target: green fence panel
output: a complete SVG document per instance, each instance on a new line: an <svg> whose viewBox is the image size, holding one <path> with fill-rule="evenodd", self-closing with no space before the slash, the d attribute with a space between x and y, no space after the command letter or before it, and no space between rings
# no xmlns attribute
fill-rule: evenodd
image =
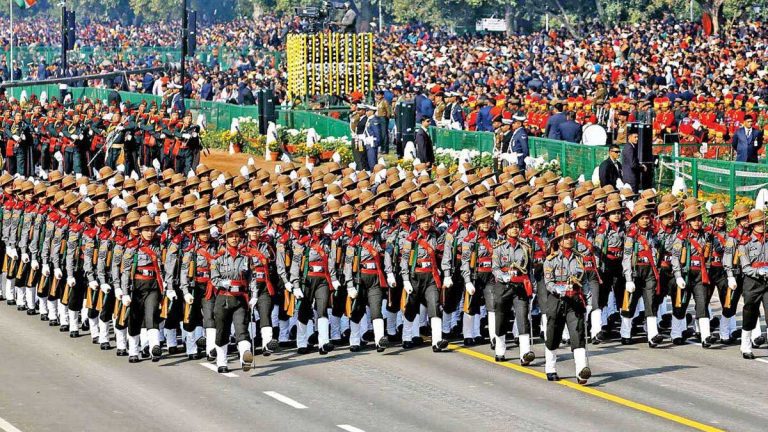
<svg viewBox="0 0 768 432"><path fill-rule="evenodd" d="M483 152L492 152L494 145L494 134L490 132L476 132L429 127L429 133L435 146L441 148L449 148L455 150L461 150L466 149L477 150Z"/></svg>

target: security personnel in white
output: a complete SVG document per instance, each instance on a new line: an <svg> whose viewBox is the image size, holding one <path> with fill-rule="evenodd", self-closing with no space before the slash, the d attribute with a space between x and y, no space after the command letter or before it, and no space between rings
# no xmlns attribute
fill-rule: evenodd
<svg viewBox="0 0 768 432"><path fill-rule="evenodd" d="M557 357L555 351L561 342L563 330L567 324L577 373L577 383L584 385L591 376L591 371L587 363L585 328L585 301L581 288L581 282L584 272L582 261L574 249L574 233L570 225L562 224L555 229L554 237L550 243L550 250L554 251L548 256L544 264L544 280L550 296L545 305L548 320L547 325L545 347L545 372L549 381L559 381L556 369L556 363Z"/></svg>

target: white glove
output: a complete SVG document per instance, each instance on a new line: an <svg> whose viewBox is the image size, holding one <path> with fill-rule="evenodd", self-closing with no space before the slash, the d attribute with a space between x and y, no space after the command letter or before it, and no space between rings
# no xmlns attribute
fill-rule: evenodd
<svg viewBox="0 0 768 432"><path fill-rule="evenodd" d="M66 281L66 285L72 287L76 284L76 281L74 277L68 277Z"/></svg>
<svg viewBox="0 0 768 432"><path fill-rule="evenodd" d="M292 283L288 282L284 284L286 290L290 293L292 292L293 288L293 287Z"/></svg>
<svg viewBox="0 0 768 432"><path fill-rule="evenodd" d="M626 291L630 293L632 293L634 292L636 287L634 282L632 281L627 281L625 287Z"/></svg>
<svg viewBox="0 0 768 432"><path fill-rule="evenodd" d="M412 284L408 281L404 281L403 284L403 288L406 292L406 293L410 295L413 291L413 289Z"/></svg>
<svg viewBox="0 0 768 432"><path fill-rule="evenodd" d="M122 289L118 287L118 288L115 289L115 295L117 299L122 299L123 295L124 294Z"/></svg>
<svg viewBox="0 0 768 432"><path fill-rule="evenodd" d="M123 295L121 298L122 304L126 306L130 306L131 302L131 297L128 295Z"/></svg>
<svg viewBox="0 0 768 432"><path fill-rule="evenodd" d="M50 273L50 268L48 264L44 264L42 268L42 275L45 277L49 277Z"/></svg>
<svg viewBox="0 0 768 432"><path fill-rule="evenodd" d="M679 277L677 278L676 279L676 283L678 288L683 289L685 288L686 284L684 279L680 277Z"/></svg>
<svg viewBox="0 0 768 432"><path fill-rule="evenodd" d="M737 289L737 282L735 278L736 277L728 277L727 279L728 285L728 289L729 287L732 291L733 290Z"/></svg>
<svg viewBox="0 0 768 432"><path fill-rule="evenodd" d="M63 276L61 269L56 268L58 269L54 269L54 278L61 280Z"/></svg>
<svg viewBox="0 0 768 432"><path fill-rule="evenodd" d="M182 138L186 139L190 139L191 138L190 134L186 134L186 133L182 135Z"/></svg>
<svg viewBox="0 0 768 432"><path fill-rule="evenodd" d="M13 138L15 141L19 141L22 139L17 135L13 135L12 139Z"/></svg>
<svg viewBox="0 0 768 432"><path fill-rule="evenodd" d="M293 289L292 292L296 299L302 299L304 296L302 290L299 288L297 287Z"/></svg>
<svg viewBox="0 0 768 432"><path fill-rule="evenodd" d="M92 281L88 283L88 287L93 290L98 289L99 287L99 283L96 281Z"/></svg>
<svg viewBox="0 0 768 432"><path fill-rule="evenodd" d="M39 262L36 260L32 260L31 263L31 269L33 270L37 270L39 267Z"/></svg>
<svg viewBox="0 0 768 432"><path fill-rule="evenodd" d="M121 131L125 129L124 128L122 125L119 125L116 129L117 131Z"/></svg>
<svg viewBox="0 0 768 432"><path fill-rule="evenodd" d="M453 281L451 277L446 275L444 278L443 283L444 288L449 289L453 286Z"/></svg>
<svg viewBox="0 0 768 432"><path fill-rule="evenodd" d="M173 302L174 301L177 299L177 295L175 291L176 290L170 289L168 290L166 290L165 294L168 299Z"/></svg>
<svg viewBox="0 0 768 432"><path fill-rule="evenodd" d="M348 294L351 299L356 299L358 295L358 291L355 287L352 287L348 288Z"/></svg>
<svg viewBox="0 0 768 432"><path fill-rule="evenodd" d="M470 282L465 285L465 289L469 295L474 295L475 291L475 287L473 283Z"/></svg>
<svg viewBox="0 0 768 432"><path fill-rule="evenodd" d="M191 305L194 301L194 296L190 293L186 293L184 296L184 300L186 303Z"/></svg>
<svg viewBox="0 0 768 432"><path fill-rule="evenodd" d="M387 276L387 282L391 288L396 286L396 278L394 274L392 273L388 273Z"/></svg>
<svg viewBox="0 0 768 432"><path fill-rule="evenodd" d="M164 225L168 223L168 217L166 212L162 212L160 216L160 223Z"/></svg>
<svg viewBox="0 0 768 432"><path fill-rule="evenodd" d="M157 206L153 203L149 203L147 206L147 211L150 216L154 217L157 213Z"/></svg>
<svg viewBox="0 0 768 432"><path fill-rule="evenodd" d="M26 253L22 253L21 258L21 262L25 264L28 263L29 263L30 259L29 255Z"/></svg>
<svg viewBox="0 0 768 432"><path fill-rule="evenodd" d="M210 228L210 234L214 239L219 237L219 231L217 227L215 226L214 226Z"/></svg>
<svg viewBox="0 0 768 432"><path fill-rule="evenodd" d="M13 260L17 259L18 257L17 253L14 247L6 250L6 255Z"/></svg>
<svg viewBox="0 0 768 432"><path fill-rule="evenodd" d="M108 284L104 283L100 285L100 287L101 291L105 294L108 294L111 289L111 286Z"/></svg>
<svg viewBox="0 0 768 432"><path fill-rule="evenodd" d="M257 304L258 300L258 297L254 296L250 298L249 302L249 306L250 308L254 308Z"/></svg>
<svg viewBox="0 0 768 432"><path fill-rule="evenodd" d="M332 281L332 285L334 289L334 290L338 290L341 285L341 283L339 281L335 280Z"/></svg>

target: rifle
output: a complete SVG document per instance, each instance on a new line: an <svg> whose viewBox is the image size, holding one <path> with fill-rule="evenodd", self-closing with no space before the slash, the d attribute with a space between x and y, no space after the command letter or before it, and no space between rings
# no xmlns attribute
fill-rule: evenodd
<svg viewBox="0 0 768 432"><path fill-rule="evenodd" d="M685 277L685 283L687 287L689 273L690 269L690 245L687 239L683 243L683 247L684 251L681 255L681 263L684 267ZM678 308L682 306L684 293L682 288L679 286L677 286L675 306Z"/></svg>
<svg viewBox="0 0 768 432"><path fill-rule="evenodd" d="M473 284L475 283L476 279L476 272L478 249L479 249L478 242L474 243L472 251L470 255L469 263L470 269L470 278ZM470 295L465 289L464 296L464 303L463 312L468 315L470 311L470 304L474 295Z"/></svg>
<svg viewBox="0 0 768 432"><path fill-rule="evenodd" d="M631 261L632 268L631 275L632 281L634 281L636 274L638 243L635 239L633 246ZM625 289L623 298L622 311L628 312L630 308L630 300L631 294Z"/></svg>

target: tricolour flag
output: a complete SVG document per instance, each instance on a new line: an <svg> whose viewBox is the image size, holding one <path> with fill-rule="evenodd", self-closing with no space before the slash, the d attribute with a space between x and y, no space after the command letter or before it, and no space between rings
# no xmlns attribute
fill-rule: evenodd
<svg viewBox="0 0 768 432"><path fill-rule="evenodd" d="M15 0L18 7L22 9L26 9L30 8L36 4L38 0Z"/></svg>

